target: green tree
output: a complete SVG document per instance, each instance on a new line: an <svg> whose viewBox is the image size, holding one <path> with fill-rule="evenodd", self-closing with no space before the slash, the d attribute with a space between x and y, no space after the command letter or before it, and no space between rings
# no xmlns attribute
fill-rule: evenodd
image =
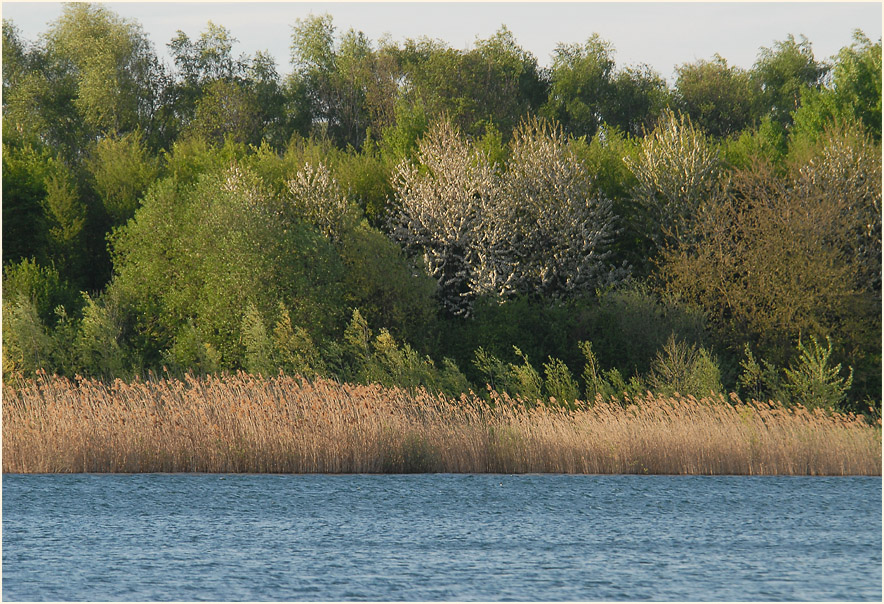
<svg viewBox="0 0 884 604"><path fill-rule="evenodd" d="M141 198L148 188L159 176L159 163L157 158L150 153L140 132L136 131L125 135L103 138L94 145L90 158L86 162L87 168L93 181L93 186L100 200L104 210L113 225L122 225L133 216L140 203Z"/></svg>
<svg viewBox="0 0 884 604"><path fill-rule="evenodd" d="M22 148L4 144L2 151L2 193L3 197L2 210L2 227L3 239L2 254L4 263L30 257L44 262L48 261L47 238L47 229L42 204L43 200L46 196L46 178L52 170L53 158L47 149L38 150L29 145Z"/></svg>
<svg viewBox="0 0 884 604"><path fill-rule="evenodd" d="M314 131L328 136L341 147L350 146L359 149L371 131L378 135L392 118L396 78L389 72L396 67L390 59L375 52L364 33L350 29L336 42L335 28L331 16L326 14L299 19L293 27L291 58L294 69L292 84L302 86L310 107Z"/></svg>
<svg viewBox="0 0 884 604"><path fill-rule="evenodd" d="M56 164L57 168L46 179L46 196L42 202L47 228L47 243L50 256L65 276L69 275L78 280L87 272L87 266L90 260L87 245L87 208L80 196L76 183L68 170L61 164Z"/></svg>
<svg viewBox="0 0 884 604"><path fill-rule="evenodd" d="M425 38L406 41L403 48L390 51L396 56L405 85L403 89L407 102L413 105L419 104L431 121L449 119L468 136L480 138L492 124L507 139L521 120L538 109L546 98L546 86L535 57L519 46L511 32L504 26L487 39L478 39L473 49L464 52L452 49L440 41Z"/></svg>
<svg viewBox="0 0 884 604"><path fill-rule="evenodd" d="M110 10L100 5L72 3L64 6L61 17L51 25L46 35L46 46L48 54L68 67L76 81L76 95L73 102L87 126L100 133L126 133L139 127L150 132L159 97L159 87L162 83L163 72L149 40L138 23L122 19Z"/></svg>
<svg viewBox="0 0 884 604"><path fill-rule="evenodd" d="M829 69L827 65L816 60L813 53L811 44L803 35L798 42L791 33L785 40L775 42L772 48L762 47L750 74L761 88L762 111L769 112L773 119L786 126L792 125L792 113L800 107L802 90L820 87Z"/></svg>
<svg viewBox="0 0 884 604"><path fill-rule="evenodd" d="M874 44L858 30L854 34L854 42L851 46L842 48L836 56L830 85L820 89L810 88L802 90L801 105L793 114L794 125L793 138L798 141L804 140L813 143L833 121L860 122L876 141L881 141L881 42Z"/></svg>
<svg viewBox="0 0 884 604"><path fill-rule="evenodd" d="M603 119L608 125L619 129L624 133L636 137L645 135L647 131L651 130L664 110L671 102L671 95L665 80L656 72L646 65L624 67L613 75L611 96L603 111Z"/></svg>
<svg viewBox="0 0 884 604"><path fill-rule="evenodd" d="M730 136L743 130L754 122L758 115L757 111L758 101L761 91L757 80L753 80L748 72L735 67L729 67L725 59L716 54L712 61L699 61L677 67L676 95L677 105L683 113L690 115L693 123L705 130L708 134L718 137Z"/></svg>
<svg viewBox="0 0 884 604"><path fill-rule="evenodd" d="M183 135L200 137L211 144L221 145L228 136L236 143L255 144L260 142L262 125L257 95L244 85L234 81L217 80L206 85L202 94L196 102L193 119L184 130Z"/></svg>
<svg viewBox="0 0 884 604"><path fill-rule="evenodd" d="M831 365L830 360L832 353L832 342L828 337L825 349L812 335L810 346L805 346L799 339L798 346L798 359L794 365L785 370L785 386L792 398L793 402L801 404L809 409L821 408L830 410L837 409L845 401L853 381L853 368L849 369L847 378L841 376L841 364Z"/></svg>
<svg viewBox="0 0 884 604"><path fill-rule="evenodd" d="M315 336L327 336L340 319L342 266L330 243L315 228L301 221L284 200L274 197L253 174L235 165L224 170L210 172L197 178L193 187L168 178L153 186L133 219L113 237L115 276L113 286L129 307L146 366L156 366L164 350L173 352L182 363L210 346L222 369L243 367L245 351L242 335L243 317L251 304L265 317L273 315L282 301L295 324L303 327Z"/></svg>
<svg viewBox="0 0 884 604"><path fill-rule="evenodd" d="M833 72L833 85L838 103L851 108L855 118L862 122L876 140L881 141L882 91L882 49L881 40L874 44L858 29L854 33L854 41L852 45L841 49L837 56Z"/></svg>
<svg viewBox="0 0 884 604"><path fill-rule="evenodd" d="M560 44L556 47L551 68L549 98L543 110L547 117L557 120L567 132L575 136L593 136L604 120L605 112L613 92L613 76L615 65L613 57L614 50L611 44L595 34L583 44Z"/></svg>

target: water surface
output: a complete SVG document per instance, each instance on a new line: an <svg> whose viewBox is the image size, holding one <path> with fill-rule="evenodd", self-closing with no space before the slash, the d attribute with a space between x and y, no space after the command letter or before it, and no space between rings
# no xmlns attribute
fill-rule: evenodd
<svg viewBox="0 0 884 604"><path fill-rule="evenodd" d="M501 475L3 475L3 600L411 600L880 600L882 593L881 478Z"/></svg>

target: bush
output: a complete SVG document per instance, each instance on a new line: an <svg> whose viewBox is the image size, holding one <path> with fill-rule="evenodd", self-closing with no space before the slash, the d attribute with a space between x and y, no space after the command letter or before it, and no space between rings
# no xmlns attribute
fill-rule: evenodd
<svg viewBox="0 0 884 604"><path fill-rule="evenodd" d="M580 392L579 387L575 380L567 365L559 359L550 357L547 362L543 364L544 372L544 388L546 396L563 405L569 405L579 398Z"/></svg>
<svg viewBox="0 0 884 604"><path fill-rule="evenodd" d="M82 307L83 301L76 291L62 279L54 266L42 266L32 259L24 259L16 263L10 263L4 266L2 290L4 307L25 301L32 302L40 320L50 328L56 321L56 308L61 305L71 312L76 312Z"/></svg>
<svg viewBox="0 0 884 604"><path fill-rule="evenodd" d="M721 377L718 363L706 349L677 340L674 335L669 338L664 346L658 353L653 361L648 381L652 389L659 394L670 395L674 393L699 398L706 397L722 392Z"/></svg>
<svg viewBox="0 0 884 604"><path fill-rule="evenodd" d="M204 370L214 364L214 353L220 354L218 368L233 369L244 367L246 354L242 331L243 319L251 304L264 317L272 316L281 301L290 313L292 322L313 334L330 336L339 327L343 311L341 284L344 268L332 243L315 228L299 219L291 206L269 193L263 182L251 172L235 165L200 177L193 186L180 185L174 178L158 182L151 190L133 220L113 236L113 247L116 275L113 287L119 289L135 316L137 336L142 339L144 348L162 351L174 346L173 364L188 358L199 359ZM210 344L212 353L203 353L204 344Z"/></svg>
<svg viewBox="0 0 884 604"><path fill-rule="evenodd" d="M368 384L373 383L412 389L424 387L431 392L442 392L452 395L460 394L468 388L468 383L452 361L443 358L443 370L438 370L433 360L426 356L422 357L407 343L398 344L389 331L383 328L372 338L372 332L359 310L354 310L351 321L344 332L341 353L343 364L342 376L345 380Z"/></svg>
<svg viewBox="0 0 884 604"><path fill-rule="evenodd" d="M129 353L122 341L123 327L120 309L112 297L106 296L96 300L84 294L85 306L75 342L75 346L80 362L81 371L86 375L107 379L131 377Z"/></svg>
<svg viewBox="0 0 884 604"><path fill-rule="evenodd" d="M3 374L4 380L20 377L33 377L38 370L50 367L53 351L53 341L46 328L40 319L38 311L34 302L25 298L12 302L3 301L3 327L2 334Z"/></svg>
<svg viewBox="0 0 884 604"><path fill-rule="evenodd" d="M658 297L647 287L637 283L626 286L601 292L595 305L589 305L580 313L578 334L579 338L591 341L595 350L608 368L617 368L628 375L642 375L650 371L652 361L659 350L664 346L671 335L682 341L700 346L708 345L705 315L696 308L678 302L670 297Z"/></svg>
<svg viewBox="0 0 884 604"><path fill-rule="evenodd" d="M604 401L613 397L618 398L635 396L645 393L645 386L639 376L631 376L628 383L617 368L603 370L592 348L591 342L585 341L579 343L579 347L584 356L585 362L582 378L584 382L584 399L590 403L600 400Z"/></svg>
<svg viewBox="0 0 884 604"><path fill-rule="evenodd" d="M802 405L809 409L820 408L830 410L837 409L845 401L853 381L853 369L849 368L848 377L841 377L841 364L831 366L832 342L826 337L827 346L823 348L814 336L810 336L810 346L806 346L800 339L797 346L799 355L796 362L785 370L785 387L791 395L791 401Z"/></svg>

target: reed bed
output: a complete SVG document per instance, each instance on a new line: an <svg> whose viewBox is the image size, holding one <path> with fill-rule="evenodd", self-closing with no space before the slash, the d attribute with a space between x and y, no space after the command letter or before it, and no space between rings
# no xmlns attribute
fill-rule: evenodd
<svg viewBox="0 0 884 604"><path fill-rule="evenodd" d="M241 374L228 376L107 383L44 376L3 391L2 464L3 473L141 472L370 473L433 472L567 473L881 475L881 429L853 415L832 415L752 401L645 396L629 400L578 403L570 410L559 406L529 405L492 392L490 402L471 393L454 400L424 392L287 377L263 378Z"/></svg>

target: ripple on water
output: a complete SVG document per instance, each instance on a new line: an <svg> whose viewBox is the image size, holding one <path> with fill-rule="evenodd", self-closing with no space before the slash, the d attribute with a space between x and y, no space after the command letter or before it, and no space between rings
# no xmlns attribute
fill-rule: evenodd
<svg viewBox="0 0 884 604"><path fill-rule="evenodd" d="M880 600L881 590L881 478L492 475L324 476L150 474L3 476L3 595L6 600L806 600Z"/></svg>

